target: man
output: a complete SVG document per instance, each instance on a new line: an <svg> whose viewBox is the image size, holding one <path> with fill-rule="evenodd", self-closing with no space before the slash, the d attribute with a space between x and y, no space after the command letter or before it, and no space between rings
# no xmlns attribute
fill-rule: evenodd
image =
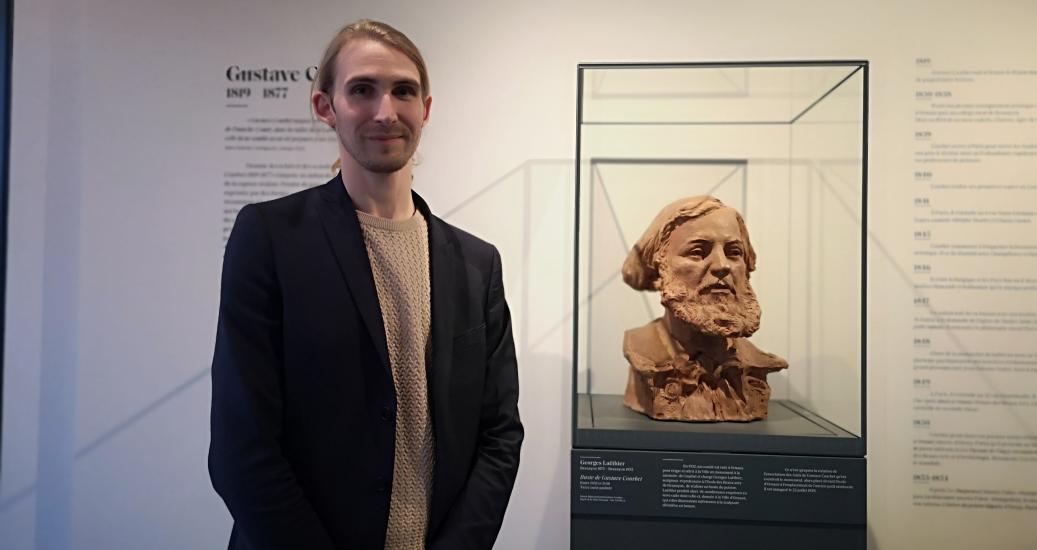
<svg viewBox="0 0 1037 550"><path fill-rule="evenodd" d="M516 475L523 432L517 411L518 381L509 311L504 298L500 258L494 247L434 217L423 200L411 191L411 161L430 111L429 79L422 56L408 38L384 23L361 21L344 27L330 43L320 65L311 100L315 115L338 134L341 173L325 185L241 210L226 247L215 357L209 462L212 481L234 518L231 549L419 549L450 550L491 548L499 530Z"/></svg>
<svg viewBox="0 0 1037 550"><path fill-rule="evenodd" d="M759 328L761 311L748 278L755 267L756 258L742 216L713 197L698 196L675 201L661 211L630 252L623 266L624 282L638 290L660 290L665 316L624 334L624 353L631 367L624 402L627 407L656 419L705 421L766 419L770 389L766 381L767 374L788 367L782 358L763 352L745 339Z"/></svg>

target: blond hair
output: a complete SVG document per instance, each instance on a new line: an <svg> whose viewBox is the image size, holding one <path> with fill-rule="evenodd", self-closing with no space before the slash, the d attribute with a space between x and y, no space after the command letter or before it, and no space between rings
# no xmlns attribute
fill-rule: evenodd
<svg viewBox="0 0 1037 550"><path fill-rule="evenodd" d="M419 74L422 99L428 98L430 86L427 68L424 60L416 45L404 34L386 23L364 19L345 25L329 42L319 63L314 81L314 87L318 90L331 95L335 77L335 62L338 54L345 45L351 40L359 38L366 38L382 43L399 51L408 57L417 67Z"/></svg>

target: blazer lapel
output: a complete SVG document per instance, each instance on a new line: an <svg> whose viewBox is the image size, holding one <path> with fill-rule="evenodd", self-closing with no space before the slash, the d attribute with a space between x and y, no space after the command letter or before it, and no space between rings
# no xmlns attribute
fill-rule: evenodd
<svg viewBox="0 0 1037 550"><path fill-rule="evenodd" d="M360 224L355 212L355 207L348 195L339 174L321 188L322 199L319 203L318 209L323 227L340 268L385 370L391 373L383 321L372 271Z"/></svg>
<svg viewBox="0 0 1037 550"><path fill-rule="evenodd" d="M455 251L439 219L432 215L427 205L418 195L414 194L415 204L428 221L429 233L431 307L431 328L429 354L426 366L434 415L444 418L447 405L454 329L454 308L453 299L455 284Z"/></svg>
<svg viewBox="0 0 1037 550"><path fill-rule="evenodd" d="M431 306L431 328L429 352L426 363L430 402L433 422L436 427L436 451L435 467L437 471L455 457L451 456L453 434L450 430L449 421L450 398L449 393L452 364L452 350L454 331L454 303L457 278L457 261L455 248L440 220L432 215L427 205L418 195L414 194L415 206L422 212L428 222L429 232ZM434 533L445 516L448 506L447 493L442 486L443 480L440 475L434 474L428 533Z"/></svg>

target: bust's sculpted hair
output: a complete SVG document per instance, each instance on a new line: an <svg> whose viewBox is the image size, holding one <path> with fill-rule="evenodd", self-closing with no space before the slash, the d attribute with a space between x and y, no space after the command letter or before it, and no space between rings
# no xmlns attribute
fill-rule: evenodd
<svg viewBox="0 0 1037 550"><path fill-rule="evenodd" d="M690 220L701 217L721 208L729 208L718 199L710 196L696 196L677 200L662 209L630 251L623 265L622 272L624 281L635 290L658 290L659 274L658 269L671 234L680 225ZM748 232L741 214L732 209L735 213L741 236L745 246L745 259L747 275L755 270L756 255L750 241Z"/></svg>

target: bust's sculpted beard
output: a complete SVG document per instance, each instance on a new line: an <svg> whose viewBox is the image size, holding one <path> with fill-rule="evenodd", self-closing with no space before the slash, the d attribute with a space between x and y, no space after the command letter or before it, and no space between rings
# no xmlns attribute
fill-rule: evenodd
<svg viewBox="0 0 1037 550"><path fill-rule="evenodd" d="M673 315L699 332L712 336L725 337L749 337L759 328L761 312L759 303L747 279L743 288L737 288L735 296L720 294L700 294L700 289L716 281L704 282L701 288L692 288L673 275L665 264L659 268L661 296L662 303Z"/></svg>

